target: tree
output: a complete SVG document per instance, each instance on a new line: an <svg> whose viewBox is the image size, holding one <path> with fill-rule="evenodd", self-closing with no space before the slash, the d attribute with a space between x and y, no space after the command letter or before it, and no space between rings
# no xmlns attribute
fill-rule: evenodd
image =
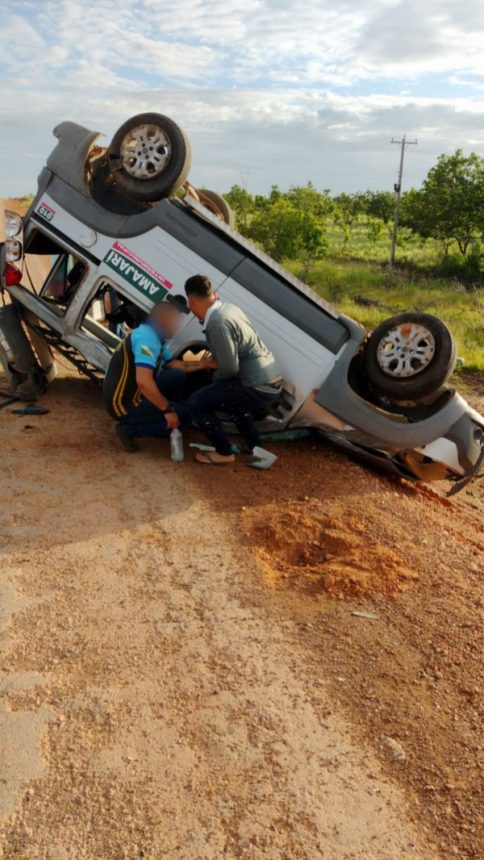
<svg viewBox="0 0 484 860"><path fill-rule="evenodd" d="M360 193L349 194L347 193L342 193L334 198L335 205L335 220L343 230L345 246L350 241L352 229L359 216L365 212L364 199L364 195Z"/></svg>
<svg viewBox="0 0 484 860"><path fill-rule="evenodd" d="M484 231L484 159L473 152L466 157L460 149L452 155L441 155L435 167L430 170L424 182L421 190L407 192L402 201L402 223L416 231L425 238L430 237L441 241L447 251L451 241L455 241L462 256L466 256L476 241L481 238Z"/></svg>
<svg viewBox="0 0 484 860"><path fill-rule="evenodd" d="M376 244L381 237L385 226L385 222L381 219L372 217L369 217L367 225L367 235L369 240L372 244Z"/></svg>
<svg viewBox="0 0 484 860"><path fill-rule="evenodd" d="M334 213L335 206L327 191L318 192L312 183L308 182L306 186L299 186L290 188L288 192L284 195L286 200L299 210L309 213L320 219L325 219Z"/></svg>
<svg viewBox="0 0 484 860"><path fill-rule="evenodd" d="M278 261L285 259L303 259L305 271L318 259L325 254L326 244L323 224L314 213L298 208L288 199L280 196L271 205L255 212L251 220L248 231L250 237L261 244L265 251Z"/></svg>
<svg viewBox="0 0 484 860"><path fill-rule="evenodd" d="M252 195L239 185L234 185L224 196L234 212L238 228L242 233L246 232L250 215L254 208L254 199Z"/></svg>
<svg viewBox="0 0 484 860"><path fill-rule="evenodd" d="M264 212L271 208L275 204L283 198L283 194L277 185L272 185L270 194L266 196L262 195L256 195L254 199L255 211Z"/></svg>
<svg viewBox="0 0 484 860"><path fill-rule="evenodd" d="M395 208L395 198L393 192L383 191L367 191L362 196L362 201L365 213L373 218L379 219L386 223L392 220Z"/></svg>

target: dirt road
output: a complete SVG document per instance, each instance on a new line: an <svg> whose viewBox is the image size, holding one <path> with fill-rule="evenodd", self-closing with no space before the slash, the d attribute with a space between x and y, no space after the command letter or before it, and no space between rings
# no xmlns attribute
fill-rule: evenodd
<svg viewBox="0 0 484 860"><path fill-rule="evenodd" d="M475 494L447 508L434 493L425 495L372 474L322 445L280 446L281 459L271 473L260 474L239 465L226 471L170 463L166 443L146 442L140 455L119 452L95 388L78 378L59 378L43 401L50 414L27 419L0 412L3 506L0 535L4 631L2 639L3 703L0 718L3 771L0 787L2 859L13 860L97 860L251 858L305 858L385 860L480 856L477 809L477 581L482 562L481 501ZM414 531L426 517L427 527L418 547Z"/></svg>

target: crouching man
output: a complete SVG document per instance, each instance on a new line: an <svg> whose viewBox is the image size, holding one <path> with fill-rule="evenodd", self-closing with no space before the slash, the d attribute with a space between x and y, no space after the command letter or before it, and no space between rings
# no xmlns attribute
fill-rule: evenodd
<svg viewBox="0 0 484 860"><path fill-rule="evenodd" d="M185 373L205 369L211 365L209 361L193 362L175 361L165 342L174 336L179 326L181 315L189 313L186 301L182 296L170 296L165 300L155 304L147 320L131 332L117 348L109 364L104 381L103 390L104 403L108 412L117 422L115 430L124 448L129 452L137 450L135 439L142 437L165 437L175 428L187 426L191 421L189 410L181 402L185 380Z"/></svg>
<svg viewBox="0 0 484 860"><path fill-rule="evenodd" d="M261 468L267 468L276 460L276 456L260 449L260 440L253 415L277 402L282 391L283 379L281 371L274 357L244 313L236 306L220 301L215 294L209 278L202 275L196 275L186 280L185 287L189 308L204 325L205 334L212 357L206 364L215 368L213 383L200 389L190 396L187 404L197 424L216 449L214 453L201 453L196 456L197 461L204 464L222 465L234 462L231 444L224 430L218 413L224 413L235 423L246 444L249 453L255 452Z"/></svg>

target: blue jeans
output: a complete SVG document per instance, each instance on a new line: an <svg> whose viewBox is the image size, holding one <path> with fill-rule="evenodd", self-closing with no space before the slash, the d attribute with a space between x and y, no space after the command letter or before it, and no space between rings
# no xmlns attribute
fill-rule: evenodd
<svg viewBox="0 0 484 860"><path fill-rule="evenodd" d="M139 438L146 437L152 437L156 438L167 437L170 433L163 413L147 399L143 399L141 403L120 420L121 425L131 436ZM185 374L183 370L169 369L160 371L156 378L156 383L160 391L172 404L180 420L181 429L191 424L191 416L187 407L178 402L182 397L185 380Z"/></svg>
<svg viewBox="0 0 484 860"><path fill-rule="evenodd" d="M247 388L237 379L217 381L198 390L189 397L187 405L198 427L207 437L219 454L226 456L231 453L231 445L218 414L225 413L235 424L250 451L260 444L260 438L253 415L259 413L265 407L270 406L278 400L280 395L280 388L274 389L274 394L270 393L262 395Z"/></svg>

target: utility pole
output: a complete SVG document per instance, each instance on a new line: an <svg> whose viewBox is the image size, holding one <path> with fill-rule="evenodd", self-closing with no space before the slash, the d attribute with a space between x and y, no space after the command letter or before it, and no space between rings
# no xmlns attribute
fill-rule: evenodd
<svg viewBox="0 0 484 860"><path fill-rule="evenodd" d="M240 169L239 173L241 180L243 189L246 190L247 186L250 176L251 172L250 169L246 168L247 169Z"/></svg>
<svg viewBox="0 0 484 860"><path fill-rule="evenodd" d="M394 186L394 190L396 197L395 204L394 221L390 248L389 261L389 270L391 271L394 263L398 229L400 206L402 182L405 152L406 145L415 145L418 143L417 139L413 140L407 140L405 133L400 141L392 138L391 143L400 145L401 149L399 169L398 180Z"/></svg>

